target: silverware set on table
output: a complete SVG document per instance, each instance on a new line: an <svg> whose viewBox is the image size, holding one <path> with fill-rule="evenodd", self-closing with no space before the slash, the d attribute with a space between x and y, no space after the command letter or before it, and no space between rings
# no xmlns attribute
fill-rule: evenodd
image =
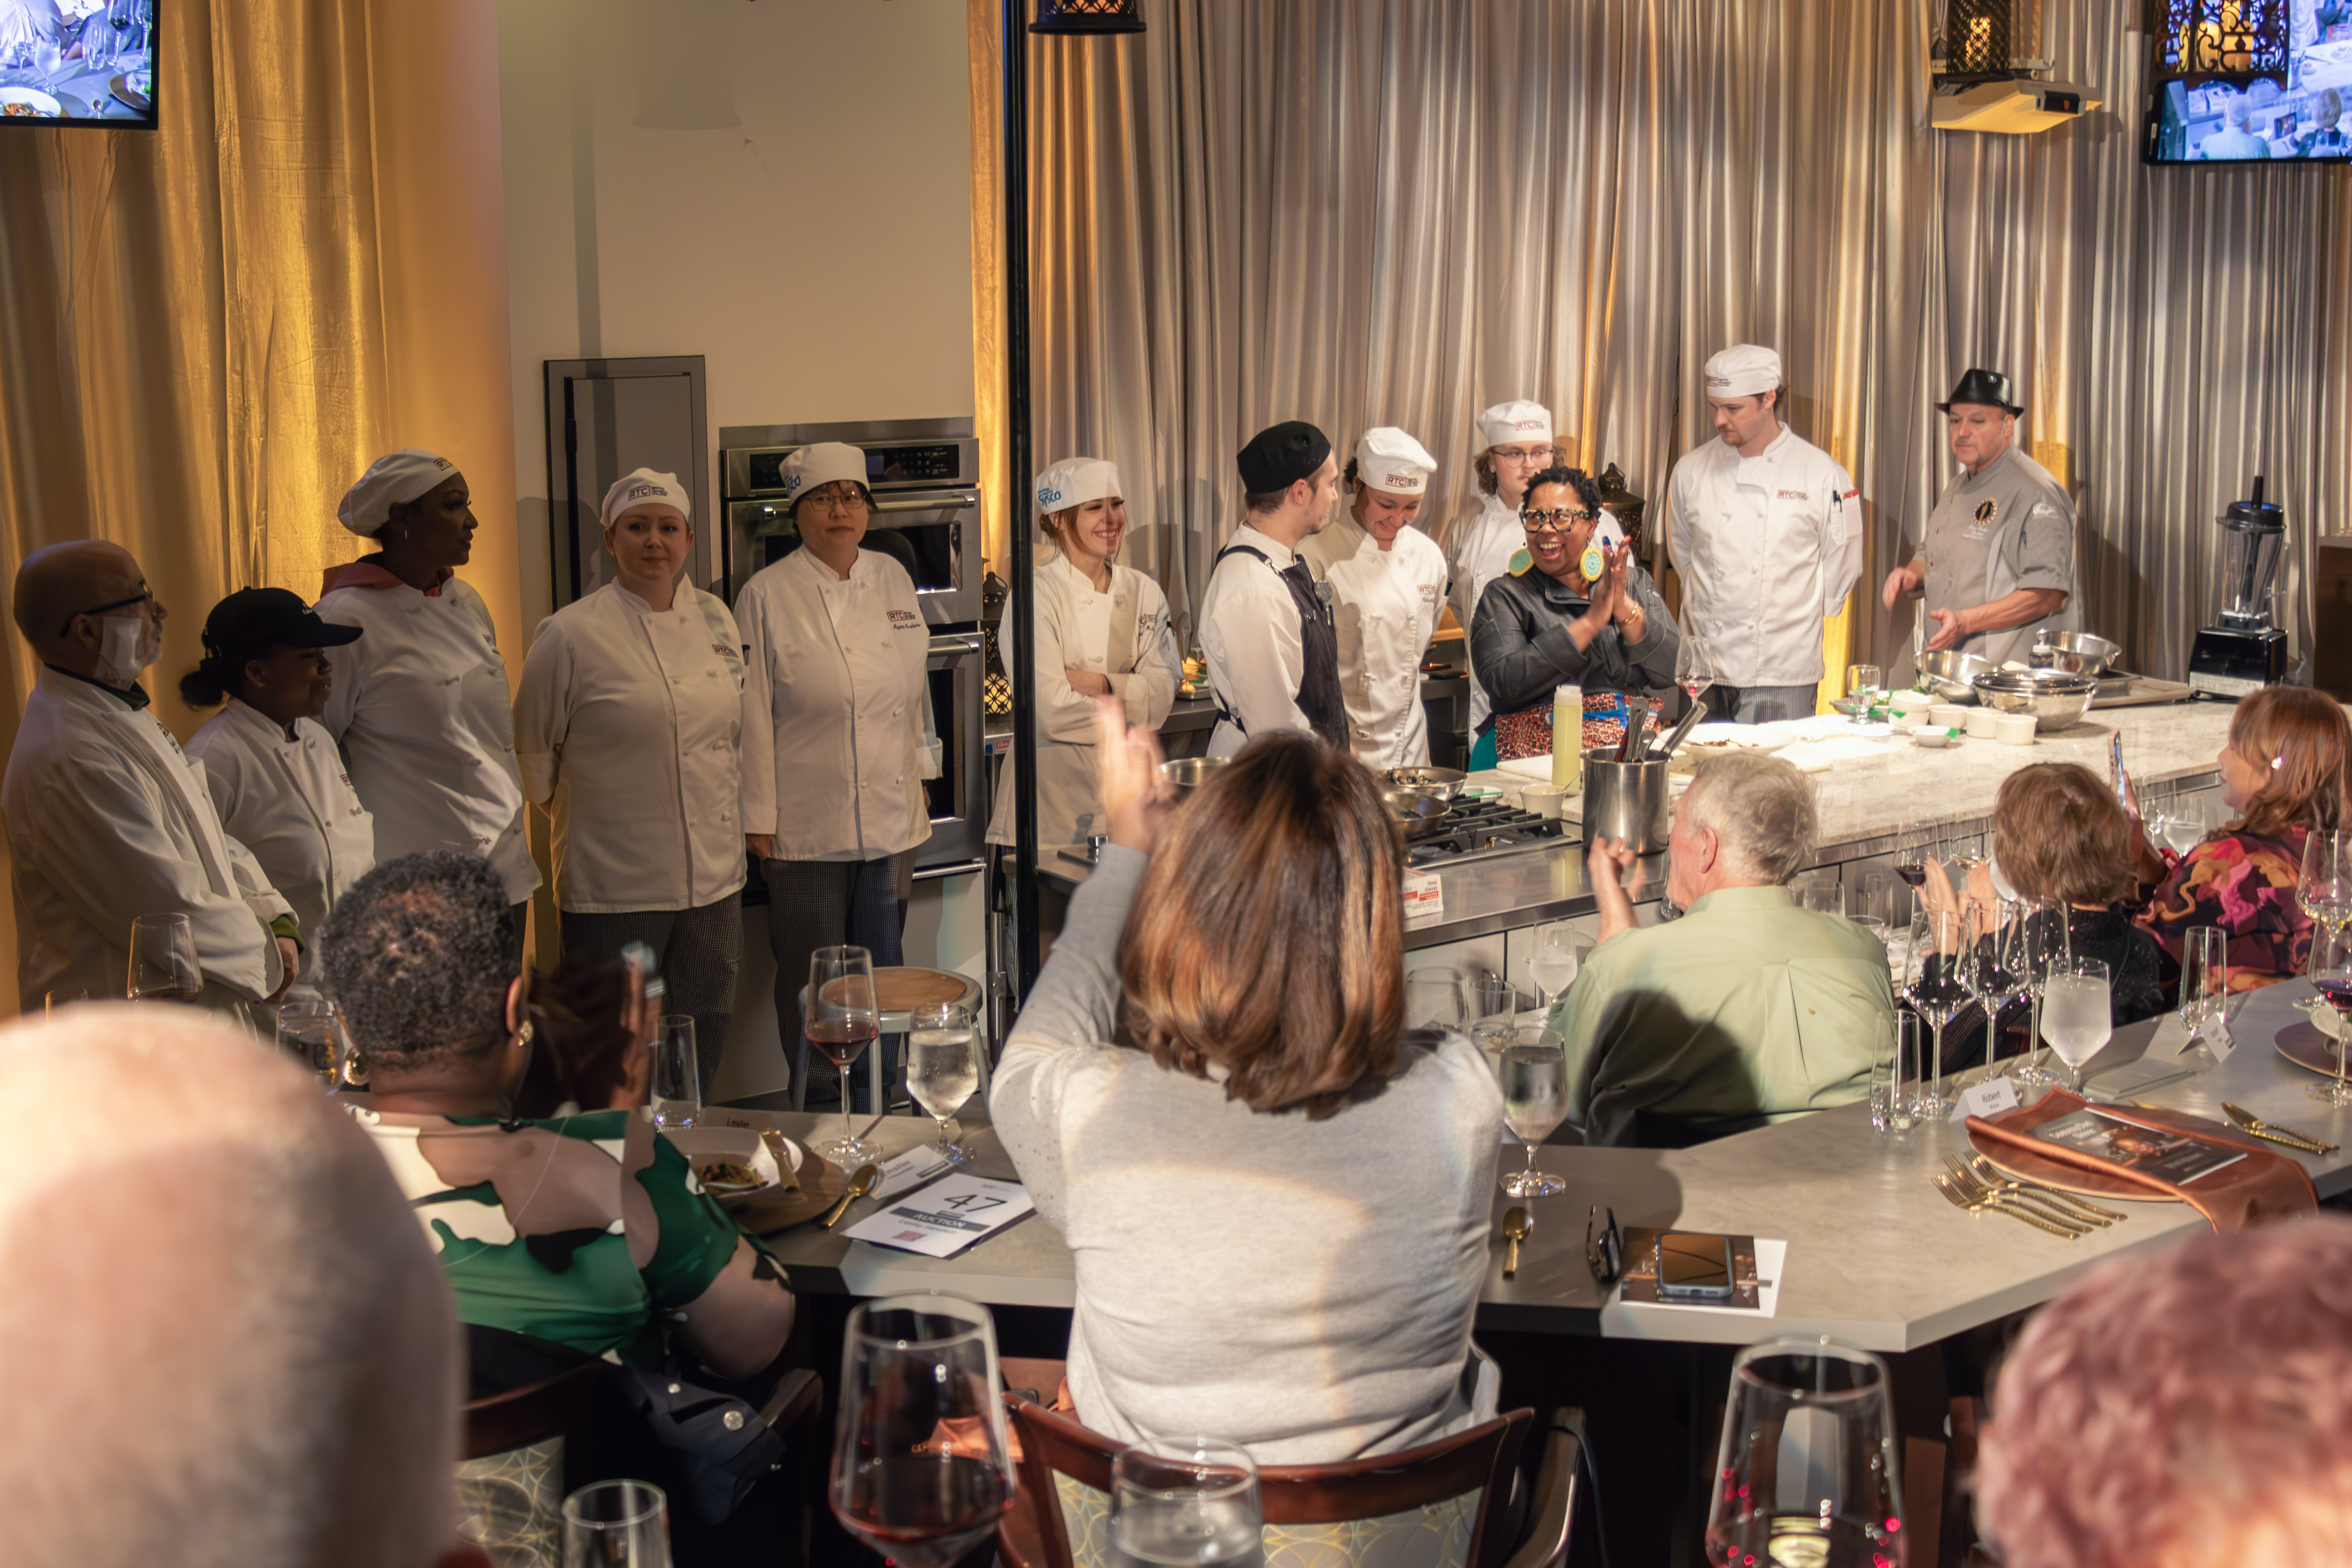
<svg viewBox="0 0 2352 1568"><path fill-rule="evenodd" d="M1994 1211L2069 1240L2127 1219L2128 1215L2071 1193L2015 1180L2000 1173L1980 1155L1971 1154L1965 1159L1949 1156L1943 1161L1947 1173L1932 1175L1931 1181L1950 1203L1972 1212Z"/></svg>

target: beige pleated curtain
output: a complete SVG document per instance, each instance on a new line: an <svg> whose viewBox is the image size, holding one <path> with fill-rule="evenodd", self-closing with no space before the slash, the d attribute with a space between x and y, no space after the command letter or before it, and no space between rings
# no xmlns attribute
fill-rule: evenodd
<svg viewBox="0 0 2352 1568"><path fill-rule="evenodd" d="M1698 367L1731 342L1770 343L1784 357L1795 427L1850 468L1864 495L1868 559L1852 634L1859 650L1907 655L1912 613L1880 610L1876 585L1910 547L1952 468L1932 406L1971 363L2008 370L2029 405L2022 437L2077 497L2084 624L2122 640L2136 668L2178 678L2191 632L2214 608L2218 510L2261 471L2295 528L2286 598L2303 647L2311 635L2302 583L2315 531L2352 529L2352 174L2342 168L2145 169L2137 151L2147 54L2137 4L2049 0L2041 37L2057 77L2095 85L2107 106L2066 128L2032 137L1940 134L1928 126L1929 0L1144 0L1149 33L1125 41L1031 39L1035 458L1091 452L1121 465L1138 531L1129 558L1159 574L1184 616L1240 501L1232 454L1254 429L1286 416L1314 420L1344 444L1372 423L1411 429L1441 460L1433 531L1471 506L1475 411L1513 396L1547 403L1574 463L1621 466L1658 518L1673 458L1709 437ZM973 0L975 175L982 429L997 436L995 5Z"/></svg>
<svg viewBox="0 0 2352 1568"><path fill-rule="evenodd" d="M504 647L520 649L495 12L474 0L174 0L161 10L160 132L7 129L0 141L0 585L32 548L60 540L103 536L131 548L170 611L163 658L147 682L167 723L184 738L201 719L178 704L176 679L200 658L199 632L208 608L233 588L268 584L316 597L322 570L367 548L334 521L334 500L371 458L394 445L433 447L460 463L482 525L467 575L491 605ZM8 689L0 698L0 745L10 742L36 668L22 638L4 629ZM0 1011L12 1006L14 963L0 963Z"/></svg>

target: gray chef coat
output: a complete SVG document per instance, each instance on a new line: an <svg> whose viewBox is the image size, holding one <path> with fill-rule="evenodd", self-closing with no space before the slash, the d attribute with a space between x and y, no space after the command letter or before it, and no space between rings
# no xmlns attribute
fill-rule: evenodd
<svg viewBox="0 0 2352 1568"><path fill-rule="evenodd" d="M1963 639L1958 648L2000 663L2024 660L2038 634L2079 629L2080 616L2074 563L2074 507L2053 476L2014 445L1973 477L1964 472L1953 480L1930 516L1919 554L1926 565L1923 615L1932 609L1960 610L1992 602L2021 589L2054 589L2069 595L2063 609L2021 627L1979 634Z"/></svg>

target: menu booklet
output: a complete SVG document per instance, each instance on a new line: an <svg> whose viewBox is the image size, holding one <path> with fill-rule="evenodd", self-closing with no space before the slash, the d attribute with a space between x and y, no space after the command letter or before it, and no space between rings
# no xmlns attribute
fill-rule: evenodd
<svg viewBox="0 0 2352 1568"><path fill-rule="evenodd" d="M2177 1185L2189 1183L2245 1158L2243 1152L2179 1133L2143 1126L2090 1108L2034 1128L2032 1136Z"/></svg>

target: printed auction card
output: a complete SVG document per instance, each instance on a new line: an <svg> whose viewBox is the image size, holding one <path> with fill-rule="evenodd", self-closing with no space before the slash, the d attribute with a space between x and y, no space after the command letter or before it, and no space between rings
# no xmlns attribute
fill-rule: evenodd
<svg viewBox="0 0 2352 1568"><path fill-rule="evenodd" d="M863 1219L843 1234L878 1246L944 1258L950 1257L1032 1212L1034 1205L1022 1184L961 1173L949 1176Z"/></svg>

